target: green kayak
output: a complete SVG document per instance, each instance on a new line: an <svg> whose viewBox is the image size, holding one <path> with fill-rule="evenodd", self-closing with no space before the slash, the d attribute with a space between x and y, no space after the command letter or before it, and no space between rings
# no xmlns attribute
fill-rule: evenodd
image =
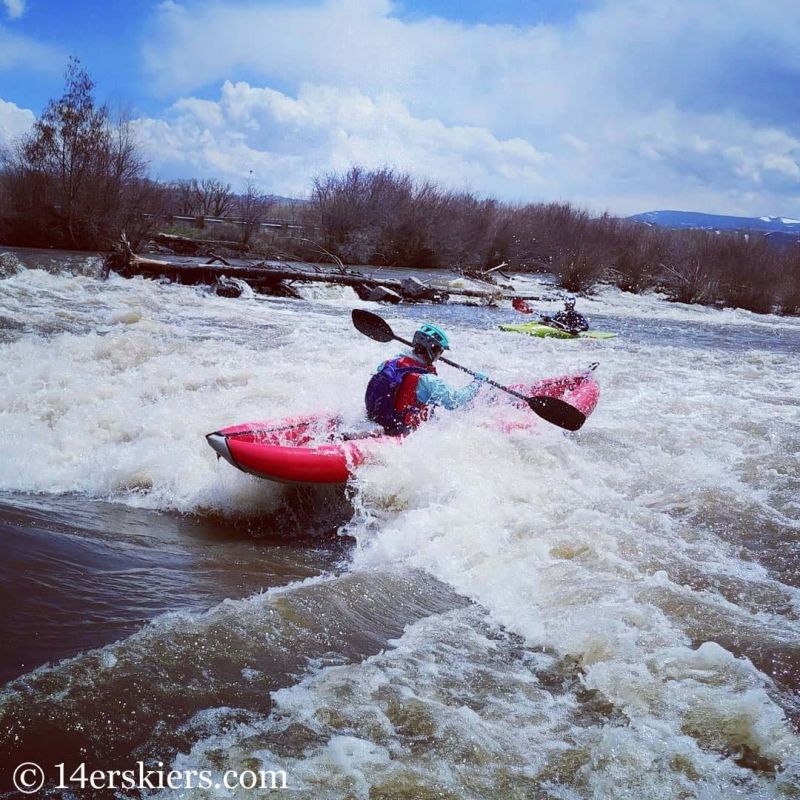
<svg viewBox="0 0 800 800"><path fill-rule="evenodd" d="M587 331L574 334L536 322L531 323L513 324L500 324L499 328L506 331L518 332L542 338L551 337L565 339L587 338L596 339L606 339L616 337L615 333L596 331Z"/></svg>

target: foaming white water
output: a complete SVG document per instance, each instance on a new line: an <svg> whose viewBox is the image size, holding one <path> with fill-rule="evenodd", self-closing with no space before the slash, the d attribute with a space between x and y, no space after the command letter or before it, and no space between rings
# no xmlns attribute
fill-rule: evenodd
<svg viewBox="0 0 800 800"><path fill-rule="evenodd" d="M0 467L0 488L31 492L83 492L90 496L113 497L149 507L189 511L204 508L242 511L265 504L277 489L217 463L203 435L226 425L327 409L344 411L359 407L363 388L354 381L349 365L360 359L366 376L375 355L340 312L336 318L309 308L297 315L294 301L224 300L194 289L115 279L108 282L28 270L0 283L0 314L24 325L24 332L3 345L4 380L0 389L0 431L7 445Z"/></svg>
<svg viewBox="0 0 800 800"><path fill-rule="evenodd" d="M428 708L460 702L493 728L476 757L485 767L505 748L533 761L542 741L552 755L579 743L580 757L556 770L562 798L621 796L623 786L665 798L697 790L698 796L721 797L741 785L748 796L772 795L771 766L792 768L799 749L778 702L780 691L755 663L760 655L798 647L798 591L744 550L765 531L789 539L798 535L800 369L790 351L747 342L751 327L779 340L798 331L798 321L684 307L607 290L580 305L623 334L608 342L540 340L497 331L510 312L440 308L377 309L344 290L313 289L305 301L215 298L202 290L115 279L108 282L27 270L0 282L0 315L18 324L0 351L5 370L0 390L1 489L28 492L77 492L165 510L246 512L270 506L279 490L216 461L203 435L226 425L325 410L360 414L364 386L376 364L400 348L373 342L353 331L348 312L354 305L378 310L404 338L422 318L443 323L452 339L454 360L509 383L578 371L599 359L600 406L574 437L540 421L536 433L483 427L490 390L468 412L444 415L360 471L355 486L357 514L348 531L359 539L352 569L365 572L399 563L424 569L488 609L491 626L502 626L524 642L484 686L453 692L464 664L482 664L479 645L460 654L453 634L480 629L481 622L456 616L431 621L424 637L413 629L397 643L397 656L347 668L346 687L385 670ZM310 777L323 763L354 776L361 797L391 757L403 758L421 786L434 778L456 793L470 784L446 779L464 755L455 745L475 721L465 709L463 730L453 721L444 764L414 762L414 741L381 739L382 721L353 733L326 681L339 678L325 671L281 699L289 722L327 713L330 724L308 756L297 755L296 772ZM530 658L531 647L577 662L583 690L595 690L614 711L573 725L559 704L577 704L573 691L555 704L537 694L521 715L544 715L538 734L515 743L517 717L497 686L523 670L513 658ZM425 656L432 640L451 655L439 671ZM670 323L664 335L638 336L644 318ZM691 326L714 329L700 347L681 337ZM443 366L442 375L457 386L469 379ZM418 735L436 740L440 729L428 730L423 713ZM526 775L539 786L547 765ZM385 701L378 693L364 702L381 709Z"/></svg>
<svg viewBox="0 0 800 800"><path fill-rule="evenodd" d="M211 509L244 512L268 504L278 489L217 463L204 439L205 433L233 424L329 410L354 418L363 415L363 389L375 365L398 348L375 343L353 330L348 311L359 302L352 290L330 289L326 299L307 303L251 297L221 299L200 289L114 278L108 281L29 269L0 282L0 316L13 322L2 351L6 377L0 388L0 431L10 445L0 463L0 489L27 492L78 492L155 508L189 511ZM555 349L534 368L520 359L521 341L501 337L491 345L499 376L514 380L564 371ZM471 338L466 330L460 335L463 352L484 347L491 337ZM448 378L459 384L467 381L464 376L450 371ZM474 351L473 366L486 354ZM569 365L586 366L586 357Z"/></svg>
<svg viewBox="0 0 800 800"><path fill-rule="evenodd" d="M753 688L749 668L710 643L692 654L674 653L665 669L673 682L693 676L698 714L678 731L658 719L630 720L594 692L569 685L570 659L521 647L518 640L493 625L475 607L416 622L386 651L355 665L332 666L272 696L275 706L270 717L256 716L244 724L221 726L202 713L191 723L207 735L171 766L176 769L208 769L219 789L225 770L282 770L294 795L304 798L375 797L507 797L599 798L644 796L668 800L678 796L767 798L791 792L797 773L786 772L773 781L718 756L706 730L734 730L757 746L767 740L780 757L793 746L774 707L765 710L763 692ZM211 796L247 796L241 791L219 791ZM755 732L741 721L759 716ZM714 680L720 673L728 680L723 684ZM649 691L640 681L631 688Z"/></svg>
<svg viewBox="0 0 800 800"><path fill-rule="evenodd" d="M475 426L467 416L451 416L415 435L387 465L367 467L358 474L365 519L355 564L363 569L397 559L427 570L489 609L497 622L524 636L527 642L579 658L585 686L597 690L631 721L626 731L610 731L593 744L591 796L614 796L613 786L636 786L639 772L658 760L679 764L688 744L715 755L702 770L719 768L719 780L731 765L717 759L746 750L777 764L798 764L800 744L770 693L774 686L749 660L737 658L713 641L738 642L739 650L755 658L766 650L800 647L800 593L740 553L761 526L782 532L787 543L798 535L799 370L792 356L749 350L734 358L726 351L635 344L621 338L602 348L582 349L602 361L597 377L603 387L599 407L579 434L567 437L542 423L538 437L523 432L510 435ZM562 343L527 342L514 352L488 332L470 335L470 347L488 356L487 371L494 375L526 349L537 362L551 362ZM676 797L685 775L678 768L665 770L659 796Z"/></svg>

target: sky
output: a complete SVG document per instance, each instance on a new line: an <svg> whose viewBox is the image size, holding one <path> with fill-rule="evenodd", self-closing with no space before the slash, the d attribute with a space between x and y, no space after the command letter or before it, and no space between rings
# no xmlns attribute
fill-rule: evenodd
<svg viewBox="0 0 800 800"><path fill-rule="evenodd" d="M369 169L389 167L446 188L512 203L569 202L598 214L626 215L664 209L739 215L800 217L800 2L791 0L451 0L70 0L0 0L0 145L26 133L51 99L61 97L68 57L77 57L94 81L96 100L131 112L153 178L217 178L240 192L251 179L265 192L299 198L309 196L315 178L358 165Z"/></svg>

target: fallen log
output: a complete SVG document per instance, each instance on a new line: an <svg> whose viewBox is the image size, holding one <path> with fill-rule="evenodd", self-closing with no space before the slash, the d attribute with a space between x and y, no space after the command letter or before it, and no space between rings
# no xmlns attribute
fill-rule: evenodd
<svg viewBox="0 0 800 800"><path fill-rule="evenodd" d="M399 280L369 276L349 268L331 269L309 264L289 264L285 262L264 261L253 264L212 263L216 258L205 264L189 262L169 262L135 255L123 246L122 251L113 253L106 257L104 264L105 275L113 271L126 278L139 276L151 279L166 279L188 285L215 285L221 277L244 280L256 292L290 297L293 293L289 283L326 283L351 286L363 300L376 295L372 292L378 288L393 293L410 302L447 302L451 295L479 299L492 303L518 295L507 293L501 288L490 291L454 286L443 288L426 286L416 279ZM545 298L526 295L525 299L538 300Z"/></svg>

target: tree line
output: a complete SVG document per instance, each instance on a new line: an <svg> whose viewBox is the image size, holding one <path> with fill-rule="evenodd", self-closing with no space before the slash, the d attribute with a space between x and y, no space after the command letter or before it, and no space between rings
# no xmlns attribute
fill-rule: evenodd
<svg viewBox="0 0 800 800"><path fill-rule="evenodd" d="M506 204L465 191L452 191L390 168L369 170L355 165L345 172L319 176L313 181L309 201L282 207L249 179L238 194L229 184L213 179L163 182L150 178L130 115L112 113L94 102L92 81L76 59L69 60L63 97L51 101L31 131L0 150L0 243L94 250L109 250L124 231L135 250L157 230L164 231L175 217L192 217L200 229L208 218L231 221L214 236L245 242L260 256L363 265L483 271L504 264L510 270L554 273L561 287L574 292L589 292L599 283L610 283L629 293L657 289L674 301L738 307L762 313L800 314L800 243L779 248L758 232L676 231L605 215L597 216L569 203ZM292 225L265 230L261 224L271 214L291 221Z"/></svg>
<svg viewBox="0 0 800 800"><path fill-rule="evenodd" d="M173 216L190 215L200 223L207 217L236 218L237 239L247 243L275 202L249 180L238 195L230 185L214 179L161 182L150 178L130 114L123 112L113 117L108 106L95 104L92 80L77 59L70 59L65 75L65 92L59 99L50 101L30 132L0 148L0 242L22 246L55 247L70 249L107 250L118 240L123 230L134 248L139 246L158 228L165 226Z"/></svg>
<svg viewBox="0 0 800 800"><path fill-rule="evenodd" d="M562 287L573 292L589 292L600 283L610 283L627 292L659 291L676 302L736 307L760 313L800 314L800 242L778 247L760 232L722 232L702 230L672 230L607 215L596 216L569 203L506 204L479 198L468 192L451 192L388 169L367 171L355 166L346 173L316 179L306 213L317 227L317 243L347 263L429 268L446 267L469 271L487 270L504 263L511 270L553 273Z"/></svg>

